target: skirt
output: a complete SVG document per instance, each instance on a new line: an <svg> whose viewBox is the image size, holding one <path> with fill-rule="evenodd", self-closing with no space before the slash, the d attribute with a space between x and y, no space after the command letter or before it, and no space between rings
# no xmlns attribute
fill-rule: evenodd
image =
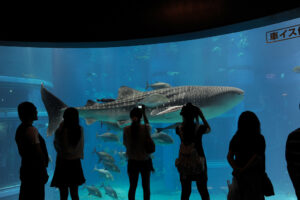
<svg viewBox="0 0 300 200"><path fill-rule="evenodd" d="M206 160L205 158L201 160L202 164L201 162L201 171L198 173L189 173L179 172L180 176L180 180L183 181L188 181L186 180L193 181L197 181L206 182L208 181L207 170L207 165ZM178 167L177 168L178 170Z"/></svg>
<svg viewBox="0 0 300 200"><path fill-rule="evenodd" d="M56 163L56 165L53 177L51 184L51 187L60 187L77 186L81 185L85 183L85 179L82 168L80 159L70 160L63 159L59 158L57 158Z"/></svg>

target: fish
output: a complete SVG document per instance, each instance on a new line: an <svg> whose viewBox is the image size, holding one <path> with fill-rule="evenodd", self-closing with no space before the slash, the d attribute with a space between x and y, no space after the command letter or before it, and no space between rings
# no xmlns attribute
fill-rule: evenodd
<svg viewBox="0 0 300 200"><path fill-rule="evenodd" d="M167 74L168 76L172 76L179 75L179 72L173 71L168 71Z"/></svg>
<svg viewBox="0 0 300 200"><path fill-rule="evenodd" d="M113 188L109 186L105 186L103 183L100 187L103 187L105 191L105 195L106 194L111 197L115 199L118 199L118 196L116 192Z"/></svg>
<svg viewBox="0 0 300 200"><path fill-rule="evenodd" d="M97 73L93 72L91 72L87 73L88 78L89 77L92 77L97 78L98 77Z"/></svg>
<svg viewBox="0 0 300 200"><path fill-rule="evenodd" d="M117 122L101 121L101 128L103 124L104 125L105 125L107 129L107 130L111 130L115 132L118 132L123 131L123 128L121 127L120 126Z"/></svg>
<svg viewBox="0 0 300 200"><path fill-rule="evenodd" d="M228 186L220 186L221 191L222 190L226 190L227 191L228 190Z"/></svg>
<svg viewBox="0 0 300 200"><path fill-rule="evenodd" d="M218 46L217 46L213 48L212 51L213 52L220 52L221 50L222 49Z"/></svg>
<svg viewBox="0 0 300 200"><path fill-rule="evenodd" d="M119 152L117 153L121 160L127 160L127 156L126 152L120 151L122 152Z"/></svg>
<svg viewBox="0 0 300 200"><path fill-rule="evenodd" d="M108 132L104 133L100 135L98 134L96 137L101 139L105 142L119 142L119 137L116 135L112 133Z"/></svg>
<svg viewBox="0 0 300 200"><path fill-rule="evenodd" d="M181 86L166 88L143 92L125 86L119 88L117 101L106 103L97 103L89 100L85 106L79 107L75 107L78 111L80 117L84 118L87 124L89 125L97 121L110 122L118 123L122 127L130 123L130 117L128 113L142 101L154 95L161 95L166 97L169 101L164 103L158 102L155 107L146 107L145 111L149 121L149 123L175 123L181 121L182 119L179 113L183 105L189 102L196 106L201 108L206 119L210 119L218 116L228 111L241 102L244 97L244 91L238 88L221 86ZM48 136L52 135L58 127L63 118L63 112L68 106L46 89L42 83L41 88L41 94L42 100L48 114L48 120L49 118L47 133Z"/></svg>
<svg viewBox="0 0 300 200"><path fill-rule="evenodd" d="M96 170L99 174L100 175L103 177L104 177L108 180L109 180L113 181L114 179L113 175L107 170L105 169L98 169L95 165L94 170L95 172Z"/></svg>
<svg viewBox="0 0 300 200"><path fill-rule="evenodd" d="M120 170L118 166L113 162L108 161L104 161L103 164L104 168L111 171L116 172L120 172Z"/></svg>
<svg viewBox="0 0 300 200"><path fill-rule="evenodd" d="M84 189L85 187L88 191L88 195L92 195L100 198L102 197L102 195L100 191L97 187L93 186L84 186Z"/></svg>
<svg viewBox="0 0 300 200"><path fill-rule="evenodd" d="M238 52L238 57L240 57L244 55L243 51L242 53L241 51L239 54Z"/></svg>
<svg viewBox="0 0 300 200"><path fill-rule="evenodd" d="M173 141L172 137L165 133L161 132L157 132L153 134L152 133L151 137L153 141L157 144L172 144L174 143L174 139Z"/></svg>
<svg viewBox="0 0 300 200"><path fill-rule="evenodd" d="M157 82L153 84L148 85L150 84L147 82L146 85L146 89L145 87L146 90L150 87L155 90L160 89L166 88L170 88L171 87L170 84L162 82Z"/></svg>
<svg viewBox="0 0 300 200"><path fill-rule="evenodd" d="M96 98L97 102L105 102L103 103L112 102L116 100L112 98L111 98L100 98L102 99L97 99Z"/></svg>
<svg viewBox="0 0 300 200"><path fill-rule="evenodd" d="M181 125L181 122L177 122L179 123L175 123L163 128L156 128L156 132L161 132L168 129L174 129L178 126Z"/></svg>
<svg viewBox="0 0 300 200"><path fill-rule="evenodd" d="M297 66L293 68L293 71L296 73L300 73L300 66Z"/></svg>
<svg viewBox="0 0 300 200"><path fill-rule="evenodd" d="M268 79L272 79L276 77L276 74L270 73L268 75L267 73L265 77Z"/></svg>
<svg viewBox="0 0 300 200"><path fill-rule="evenodd" d="M109 154L105 152L97 152L96 149L96 147L93 152L94 153L96 153L99 158L99 162L104 161L109 162L113 162L115 161L113 157Z"/></svg>

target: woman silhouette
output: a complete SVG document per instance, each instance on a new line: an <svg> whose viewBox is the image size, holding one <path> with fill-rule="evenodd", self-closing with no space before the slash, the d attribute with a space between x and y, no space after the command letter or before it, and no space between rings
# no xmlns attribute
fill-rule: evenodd
<svg viewBox="0 0 300 200"><path fill-rule="evenodd" d="M50 187L58 187L60 192L60 200L68 200L68 190L69 188L72 200L79 200L78 191L78 186L83 184L85 181L80 159L83 159L84 138L83 129L79 123L79 116L78 111L74 108L71 107L66 109L63 116L64 120L56 131L55 136L54 145L57 152L56 166L52 182Z"/></svg>
<svg viewBox="0 0 300 200"><path fill-rule="evenodd" d="M227 157L229 163L233 169L232 173L234 178L233 181L238 187L239 196L241 200L264 200L263 185L263 178L265 174L265 150L266 146L264 137L261 133L260 126L260 121L254 113L250 111L244 111L240 116L238 122L238 130L230 141L229 150Z"/></svg>
<svg viewBox="0 0 300 200"><path fill-rule="evenodd" d="M180 115L182 115L183 121L182 125L176 127L176 132L179 136L181 141L179 156L176 160L175 164L178 170L180 175L180 179L182 187L181 200L188 200L190 196L191 192L191 185L192 181L196 181L197 188L201 196L202 200L208 200L210 199L207 187L207 169L206 160L204 152L202 145L202 138L203 134L210 132L210 127L205 118L200 108L195 106L188 102L181 110ZM202 120L204 125L199 125L198 115Z"/></svg>
<svg viewBox="0 0 300 200"><path fill-rule="evenodd" d="M126 148L126 154L128 158L128 173L130 184L128 195L128 200L134 200L138 181L139 173L141 173L142 180L142 184L144 195L144 200L150 200L150 175L151 171L154 171L150 155L147 151L145 143L149 140L154 146L154 144L150 136L150 126L147 118L145 112L145 107L143 104L142 108L136 107L132 109L130 113L130 117L132 121L131 125L124 128L123 138L123 142ZM142 116L144 119L144 125L140 124Z"/></svg>

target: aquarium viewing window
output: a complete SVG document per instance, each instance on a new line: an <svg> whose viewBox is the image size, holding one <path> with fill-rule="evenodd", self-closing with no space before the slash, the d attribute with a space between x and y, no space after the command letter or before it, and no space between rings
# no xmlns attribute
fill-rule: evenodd
<svg viewBox="0 0 300 200"><path fill-rule="evenodd" d="M39 120L33 123L45 139L51 160L48 171L50 177L46 187L46 199L59 199L59 192L50 186L55 166L56 153L53 144L53 132L57 127L58 121L50 124L45 104L49 99L49 95L53 95L67 106L78 107L80 111L80 123L84 129L85 139L84 158L82 162L86 184L79 189L80 199L91 199L87 187L93 185L101 191L103 200L111 198L102 185L112 188L117 194L119 199L127 199L129 184L127 173L127 162L124 156L125 147L123 146L122 129L129 122L124 119L129 119L129 108L122 110L116 105L116 101L130 99L132 106L142 103L147 105L152 134L157 146L156 151L152 156L155 171L151 176L151 199L179 199L181 189L179 177L175 164L179 149L180 141L172 124L183 121L178 113L185 102L191 101L201 107L211 127L211 132L203 137L203 144L208 166L208 190L212 199L226 199L228 191L227 180L232 180L232 170L226 159L230 140L236 132L238 116L245 110L253 111L259 118L261 123L261 131L266 141L266 170L274 186L276 195L267 199L295 199L295 193L286 169L285 152L286 139L289 133L299 127L300 114L298 97L300 76L300 17L275 24L229 33L183 40L149 44L91 48L51 48L0 46L0 53L0 134L0 199L18 193L20 158L14 138L19 121L16 108L21 101L31 101L37 106ZM108 153L113 157L116 168L105 167L94 151ZM98 169L110 169L113 178L102 176ZM135 198L142 199L143 195L140 180ZM191 199L200 199L195 185L193 185ZM154 100L146 97L156 94ZM95 111L104 108L105 112ZM59 115L60 109L54 110ZM144 98L138 98L144 93ZM160 138L155 138L161 132Z"/></svg>

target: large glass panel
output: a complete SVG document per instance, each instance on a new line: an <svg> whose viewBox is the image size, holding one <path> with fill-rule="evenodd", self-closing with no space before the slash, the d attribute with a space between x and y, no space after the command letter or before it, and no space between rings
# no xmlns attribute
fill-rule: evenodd
<svg viewBox="0 0 300 200"><path fill-rule="evenodd" d="M130 96L135 105L142 103L148 105L152 134L156 133L158 128L163 128L181 121L178 110L186 101L192 101L202 107L212 129L210 134L203 136L203 144L208 166L208 189L212 199L226 199L228 191L227 180L232 180L232 170L226 159L230 140L236 131L238 117L244 110L250 110L256 113L261 122L261 131L266 141L266 170L274 185L276 195L268 199L295 199L294 191L286 169L285 153L285 145L288 133L299 127L299 101L298 97L300 76L300 49L299 30L300 18L256 29L194 40L147 45L105 48L45 48L1 47L0 66L0 188L10 188L19 184L19 174L20 159L14 139L16 129L19 123L16 107L21 101L31 101L38 107L39 120L33 123L45 139L52 162L49 164L48 171L50 178L46 186L47 199L58 199L59 194L57 190L49 186L54 172L56 153L53 146L53 135L47 136L47 128L51 127L45 106L42 101L40 90L43 81L44 87L68 106L77 107L84 107L90 99L100 108L109 107L96 113L90 106L81 115L81 124L84 128L85 136L84 158L82 162L87 187L93 185L100 190L104 198L109 198L102 185L113 187L120 199L127 199L129 184L127 173L127 161L121 156L125 149L122 143L122 123L129 118L129 107L123 111L116 106L118 102L123 101L122 107L128 102L124 99ZM156 152L152 155L155 171L151 176L151 199L179 199L181 189L178 172L175 166L175 160L178 156L180 141L173 128L162 130L173 140L157 140ZM105 168L93 151L104 151L113 156L120 172L110 170L115 180L107 180L95 170ZM108 142L98 136L107 132L117 135L120 141ZM79 191L80 199L92 199L84 185ZM123 85L142 92L132 96L132 90L123 87L121 90L125 96L118 98L118 92ZM143 195L140 180L135 198L142 199ZM193 184L191 199L200 199L195 185ZM103 99L118 99L114 102L103 102ZM85 121L96 121L88 126ZM145 97L138 98L143 92ZM161 95L153 96L153 92ZM170 114L162 114L171 110ZM146 98L152 95L152 99Z"/></svg>

